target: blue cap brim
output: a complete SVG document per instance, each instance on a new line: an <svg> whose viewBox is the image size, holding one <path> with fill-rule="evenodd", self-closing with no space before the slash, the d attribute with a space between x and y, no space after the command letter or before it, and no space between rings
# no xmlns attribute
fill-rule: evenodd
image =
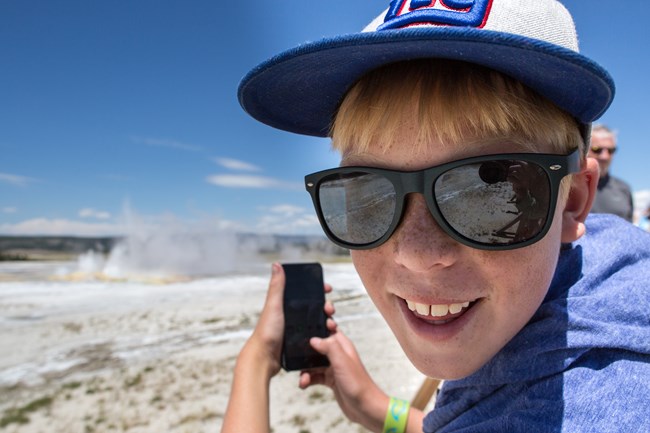
<svg viewBox="0 0 650 433"><path fill-rule="evenodd" d="M393 62L425 58L439 58L459 60L484 66L499 71L520 81L575 117L581 123L588 124L600 117L611 104L615 90L614 82L606 70L588 58L574 51L541 41L510 34L471 28L417 28L353 34L331 38L305 44L279 54L251 70L241 81L238 91L239 100L244 110L254 118L273 127L296 133L323 137L327 136L339 105L350 87L367 72Z"/></svg>

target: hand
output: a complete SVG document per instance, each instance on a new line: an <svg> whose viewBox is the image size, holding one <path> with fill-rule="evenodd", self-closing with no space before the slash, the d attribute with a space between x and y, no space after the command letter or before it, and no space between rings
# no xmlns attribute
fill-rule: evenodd
<svg viewBox="0 0 650 433"><path fill-rule="evenodd" d="M280 264L274 263L272 267L272 274L264 306L256 326L251 336L245 344L238 357L234 372L232 390L222 426L222 433L257 433L270 431L269 418L269 385L271 378L279 372L284 328L283 299L285 280L285 274ZM333 315L333 306L326 302L325 311ZM325 285L325 292L331 291L331 286Z"/></svg>
<svg viewBox="0 0 650 433"><path fill-rule="evenodd" d="M284 273L279 263L273 263L272 268L272 274L264 306L258 322L251 336L245 344L238 357L233 376L232 390L222 426L221 433L258 433L270 431L269 418L269 381L280 369L280 355L284 322L282 305L284 286ZM251 412L256 415L251 417Z"/></svg>
<svg viewBox="0 0 650 433"><path fill-rule="evenodd" d="M285 276L282 266L278 263L272 264L272 273L264 305L259 318L251 336L245 344L239 358L250 356L256 358L257 362L263 362L257 367L267 367L268 377L269 379L278 373L280 369L280 357L282 345L284 328L283 297L285 281Z"/></svg>
<svg viewBox="0 0 650 433"><path fill-rule="evenodd" d="M312 338L310 342L314 349L328 357L330 362L330 367L322 370L301 372L299 386L304 389L316 384L325 385L332 389L339 405L346 416L352 421L360 424L372 431L381 431L389 398L374 382L366 370L353 344L340 330L336 330L336 326L332 319L328 319L328 328L334 333L326 339Z"/></svg>
<svg viewBox="0 0 650 433"><path fill-rule="evenodd" d="M272 270L272 274L267 295L266 301L255 328L251 336L245 346L244 351L255 351L256 357L261 358L264 362L263 366L269 364L269 373L271 377L278 373L280 366L280 361L284 332L285 323L283 309L283 297L286 278L283 267L278 264L274 264ZM334 315L334 308L329 300L325 305L324 310L328 317ZM332 291L330 284L325 284L322 288L326 294Z"/></svg>

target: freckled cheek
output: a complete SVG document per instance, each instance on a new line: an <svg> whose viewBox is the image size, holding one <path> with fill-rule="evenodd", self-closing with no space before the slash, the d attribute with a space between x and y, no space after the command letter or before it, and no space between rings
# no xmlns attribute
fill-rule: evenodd
<svg viewBox="0 0 650 433"><path fill-rule="evenodd" d="M381 295L386 292L383 288L383 284L386 280L385 275L387 268L386 254L382 254L381 247L369 250L352 250L351 255L354 266L363 283L366 290L376 304Z"/></svg>
<svg viewBox="0 0 650 433"><path fill-rule="evenodd" d="M492 293L492 299L502 312L501 317L508 317L514 327L523 326L535 312L545 297L554 271L555 259L551 254L558 254L545 248L527 251L517 250L518 254L513 254L506 260L500 262L500 270L496 269L492 281L499 281L498 276L500 274L501 285L499 290ZM504 268L509 271L504 274Z"/></svg>

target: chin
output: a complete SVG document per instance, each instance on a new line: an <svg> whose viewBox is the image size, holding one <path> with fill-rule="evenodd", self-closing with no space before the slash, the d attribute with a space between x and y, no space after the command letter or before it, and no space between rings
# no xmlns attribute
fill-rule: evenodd
<svg viewBox="0 0 650 433"><path fill-rule="evenodd" d="M458 380L463 379L471 375L480 369L481 365L476 366L472 368L467 368L470 366L465 366L461 367L456 365L454 366L441 366L421 365L414 364L417 369L425 376L443 380Z"/></svg>
<svg viewBox="0 0 650 433"><path fill-rule="evenodd" d="M431 351L424 353L403 348L407 356L416 369L426 376L438 379L447 380L457 380L465 378L473 374L481 368L490 358L484 359L476 354L467 353L462 355L444 354L437 354Z"/></svg>

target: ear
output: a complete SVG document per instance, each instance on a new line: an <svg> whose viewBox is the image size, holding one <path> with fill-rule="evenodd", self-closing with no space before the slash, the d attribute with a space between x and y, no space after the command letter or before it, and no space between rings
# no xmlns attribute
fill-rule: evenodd
<svg viewBox="0 0 650 433"><path fill-rule="evenodd" d="M584 223L590 210L594 200L599 177L599 167L597 161L593 158L586 158L586 159L580 172L573 175L571 186L564 208L562 216L562 243L568 243L573 242L582 236L587 231Z"/></svg>

